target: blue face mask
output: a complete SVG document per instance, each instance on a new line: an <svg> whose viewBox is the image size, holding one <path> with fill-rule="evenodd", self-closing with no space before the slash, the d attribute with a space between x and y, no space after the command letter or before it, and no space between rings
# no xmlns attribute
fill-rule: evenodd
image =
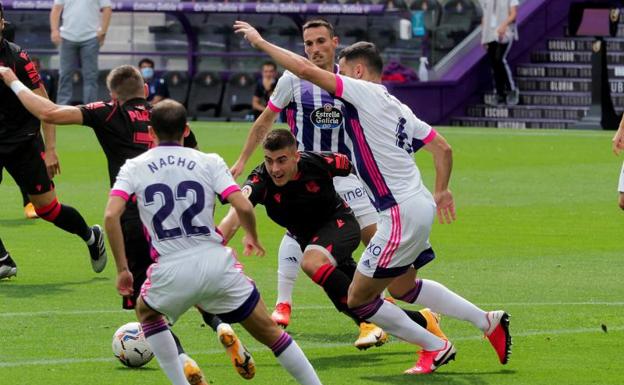
<svg viewBox="0 0 624 385"><path fill-rule="evenodd" d="M150 67L144 67L142 68L141 69L141 73L144 79L149 79L153 78L154 74L154 69Z"/></svg>

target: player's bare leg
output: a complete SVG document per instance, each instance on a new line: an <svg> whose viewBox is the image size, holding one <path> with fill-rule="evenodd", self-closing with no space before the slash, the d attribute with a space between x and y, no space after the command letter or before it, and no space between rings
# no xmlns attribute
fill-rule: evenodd
<svg viewBox="0 0 624 385"><path fill-rule="evenodd" d="M294 340L283 330L276 325L270 318L266 310L264 302L261 298L258 303L250 315L241 324L254 338L271 349L279 362L300 384L309 385L317 385L321 383L314 369L303 352Z"/></svg>
<svg viewBox="0 0 624 385"><path fill-rule="evenodd" d="M377 230L377 228L376 224L372 224L368 226L365 226L367 227L361 229L361 241L364 246L367 246Z"/></svg>
<svg viewBox="0 0 624 385"><path fill-rule="evenodd" d="M35 207L36 213L43 219L66 231L77 235L85 241L88 246L93 270L98 273L104 270L107 259L103 231L99 225L89 227L82 216L77 210L70 206L62 204L58 201L54 190L39 194L30 194L29 198Z"/></svg>

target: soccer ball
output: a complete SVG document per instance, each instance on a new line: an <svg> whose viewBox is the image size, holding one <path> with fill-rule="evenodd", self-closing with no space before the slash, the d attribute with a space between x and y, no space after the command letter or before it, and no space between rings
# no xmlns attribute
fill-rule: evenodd
<svg viewBox="0 0 624 385"><path fill-rule="evenodd" d="M154 356L144 336L140 323L136 322L130 322L120 327L114 334L112 342L112 347L113 353L123 365L133 368L138 368L148 363Z"/></svg>

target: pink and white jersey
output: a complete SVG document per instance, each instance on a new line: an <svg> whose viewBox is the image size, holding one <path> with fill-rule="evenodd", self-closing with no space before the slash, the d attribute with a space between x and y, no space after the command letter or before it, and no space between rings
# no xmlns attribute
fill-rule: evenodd
<svg viewBox="0 0 624 385"><path fill-rule="evenodd" d="M344 131L344 102L317 86L305 80L300 79L287 70L279 79L267 106L276 113L285 109L286 121L291 131L298 141L299 151L325 151L341 153L350 156L350 140ZM338 71L338 66L334 66L334 72Z"/></svg>
<svg viewBox="0 0 624 385"><path fill-rule="evenodd" d="M355 165L359 176L366 187L375 207L380 211L390 208L425 189L412 154L433 139L436 135L436 131L426 123L417 118L409 108L389 93L383 85L344 76L336 75L336 96L344 99L346 116L345 129L352 142L352 161Z"/></svg>
<svg viewBox="0 0 624 385"><path fill-rule="evenodd" d="M188 148L173 144L162 144L135 158L127 160L120 170L110 194L114 196L119 196L127 200L134 194L136 198L141 220L150 236L152 247L160 256L175 254L189 249L204 246L210 247L222 244L223 238L216 232L213 216L216 194L224 201L229 194L240 190L223 159L218 154L207 154Z"/></svg>

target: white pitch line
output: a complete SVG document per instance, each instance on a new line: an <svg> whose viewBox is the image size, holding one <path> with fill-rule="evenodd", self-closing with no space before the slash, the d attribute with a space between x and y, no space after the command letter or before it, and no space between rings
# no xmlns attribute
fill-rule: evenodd
<svg viewBox="0 0 624 385"><path fill-rule="evenodd" d="M83 310L56 310L29 312L14 312L0 313L0 318L21 317L36 317L59 316L70 316L74 315L78 316L96 314L129 314L132 312L119 309L115 310L108 310L87 309ZM624 306L624 302L620 301L610 302L596 302L588 301L586 302L520 302L498 303L479 303L478 305L482 307L497 306L495 307L520 306L607 306ZM294 310L321 310L334 309L334 306L324 305L305 305L303 306L295 306ZM413 305L400 303L402 305Z"/></svg>
<svg viewBox="0 0 624 385"><path fill-rule="evenodd" d="M116 360L112 357L96 357L94 358L42 359L38 360L9 362L0 362L0 368L34 366L44 366L69 365L86 363L111 362ZM512 337L517 338L539 336L564 335L571 334L598 333L604 333L598 328L577 328L575 329L564 329L541 331L530 331L512 334ZM348 346L346 343L300 343L302 349L323 349ZM204 355L223 354L223 349L211 349L210 350L189 352L190 356L197 355ZM452 341L465 341L482 340L483 336L474 336L454 337ZM624 331L624 326L609 327L609 331ZM390 343L396 343L397 339L393 339ZM259 346L250 345L254 348L259 348Z"/></svg>

